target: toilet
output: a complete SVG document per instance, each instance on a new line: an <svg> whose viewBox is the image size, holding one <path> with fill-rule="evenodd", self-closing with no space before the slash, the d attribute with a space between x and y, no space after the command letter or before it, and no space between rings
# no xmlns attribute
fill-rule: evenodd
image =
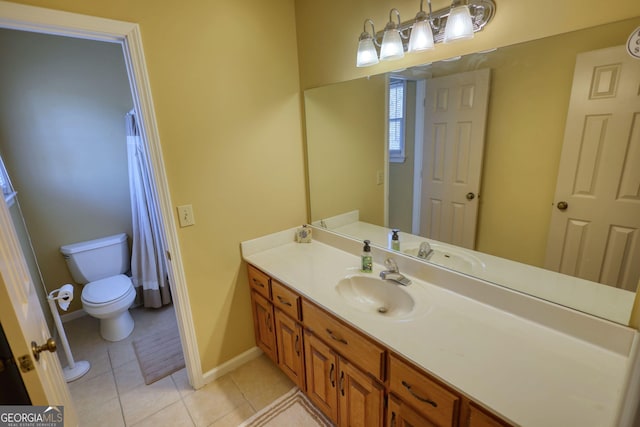
<svg viewBox="0 0 640 427"><path fill-rule="evenodd" d="M63 255L73 279L78 283L84 285L81 297L83 307L86 313L100 320L100 332L102 337L109 341L119 341L130 335L134 328L134 321L128 310L137 296L131 280L125 273L130 269L130 257L126 234L122 233L101 238L62 246L60 250Z"/></svg>

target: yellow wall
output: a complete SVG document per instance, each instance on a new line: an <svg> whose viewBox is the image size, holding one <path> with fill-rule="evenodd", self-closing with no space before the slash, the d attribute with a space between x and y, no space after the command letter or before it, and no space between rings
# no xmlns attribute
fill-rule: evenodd
<svg viewBox="0 0 640 427"><path fill-rule="evenodd" d="M369 80L365 79L305 91L305 106L309 184L310 192L311 220L315 221L358 209L362 221L377 223L384 223L384 186L377 184L377 172L384 171L385 99L385 76L378 76Z"/></svg>
<svg viewBox="0 0 640 427"><path fill-rule="evenodd" d="M178 230L178 234L203 371L207 371L254 346L246 270L242 263L239 245L241 241L301 224L306 220L305 181L294 8L293 0L225 2L205 0L182 3L154 0L123 1L31 0L22 3L136 23L140 25L165 164L173 205L192 204L197 225Z"/></svg>
<svg viewBox="0 0 640 427"><path fill-rule="evenodd" d="M384 73L409 66L421 64L490 48L503 46L640 15L640 2L636 0L621 0L611 3L600 0L495 0L497 7L496 15L490 24L472 40L459 41L448 45L437 45L435 50L407 55L402 60L385 62L368 68L355 68L355 61L358 37L362 31L365 18L372 18L376 25L376 31L382 31L389 18L389 10L394 7L399 10L403 21L411 20L418 11L420 2L416 0L376 0L353 2L337 0L296 0L296 10L301 79L303 89L370 75ZM443 9L451 4L450 0L432 0L433 10Z"/></svg>

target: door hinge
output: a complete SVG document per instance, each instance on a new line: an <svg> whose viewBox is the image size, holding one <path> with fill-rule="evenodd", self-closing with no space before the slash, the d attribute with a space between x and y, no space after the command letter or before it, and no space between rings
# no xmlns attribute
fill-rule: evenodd
<svg viewBox="0 0 640 427"><path fill-rule="evenodd" d="M24 373L32 371L35 367L32 359L30 355L27 355L29 354L18 357L18 359L20 366L21 371Z"/></svg>
<svg viewBox="0 0 640 427"><path fill-rule="evenodd" d="M171 255L169 251L166 251L166 256L169 261L171 261Z"/></svg>

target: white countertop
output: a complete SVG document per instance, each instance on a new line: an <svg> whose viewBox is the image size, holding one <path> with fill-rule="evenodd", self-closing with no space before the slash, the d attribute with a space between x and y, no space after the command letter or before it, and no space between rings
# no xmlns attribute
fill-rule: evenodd
<svg viewBox="0 0 640 427"><path fill-rule="evenodd" d="M623 324L628 324L636 293L630 291L555 272L541 268L440 242L436 242L438 246L478 261L468 268L461 268L457 266L450 266L455 270L501 285L588 313ZM350 222L340 223L330 230L361 240L369 239L373 244L389 248L391 229L350 218ZM399 231L401 251L417 248L424 241L435 242L435 241ZM449 267L446 263L441 263L436 259L432 259L434 263Z"/></svg>
<svg viewBox="0 0 640 427"><path fill-rule="evenodd" d="M288 231L242 243L244 259L270 275L407 358L468 396L519 425L548 427L587 426L615 426L625 392L632 350L637 333L630 329L611 323L611 331L630 341L614 351L494 307L412 276L413 283L404 289L416 299L416 307L410 316L393 319L355 309L336 292L335 286L342 277L359 272L360 256L315 240L309 244L293 243L293 231ZM373 275L377 276L384 266L375 263ZM454 280L457 274L447 272ZM438 268L424 265L428 269Z"/></svg>

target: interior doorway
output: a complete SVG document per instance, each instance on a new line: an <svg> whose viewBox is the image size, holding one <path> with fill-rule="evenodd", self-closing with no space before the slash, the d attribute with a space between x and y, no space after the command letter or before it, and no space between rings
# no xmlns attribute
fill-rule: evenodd
<svg viewBox="0 0 640 427"><path fill-rule="evenodd" d="M177 238L176 231L161 152L159 138L145 63L139 27L135 24L21 5L0 1L0 28L27 31L107 42L119 44L122 48L133 99L134 109L137 114L142 138L148 148L151 159L151 173L158 198L158 210L169 259L168 271L180 335L190 384L195 388L202 387L203 381L199 357L197 349L188 296L186 291L184 275Z"/></svg>

